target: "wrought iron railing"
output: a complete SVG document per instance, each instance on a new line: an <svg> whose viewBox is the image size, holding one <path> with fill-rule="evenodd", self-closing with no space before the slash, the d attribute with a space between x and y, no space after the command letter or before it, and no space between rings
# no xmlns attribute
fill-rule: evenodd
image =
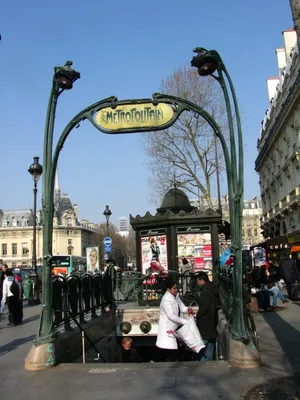
<svg viewBox="0 0 300 400"><path fill-rule="evenodd" d="M53 323L55 328L60 326L64 326L65 330L71 330L71 320L75 318L78 319L80 324L85 324L87 318L94 318L98 316L97 311L101 309L104 311L105 303L103 296L103 280L100 273L90 274L86 273L81 275L77 274L72 274L66 277L62 275L53 276L52 283L53 287L52 306L54 317Z"/></svg>
<svg viewBox="0 0 300 400"><path fill-rule="evenodd" d="M233 317L232 313L233 309L233 264L219 268L216 275L219 289L219 294L222 305L222 308L230 325ZM243 299L244 305L246 310L248 304L251 300L250 278L252 269L252 261L251 256L249 251L243 251L242 255L243 271Z"/></svg>
<svg viewBox="0 0 300 400"><path fill-rule="evenodd" d="M140 301L146 304L151 305L159 304L160 300L164 294L166 290L165 280L169 277L172 277L177 284L179 294L188 305L196 303L196 299L199 294L199 288L197 284L197 273L187 273L181 274L177 271L173 270L165 270L167 271L162 271L158 274L145 275L138 272L125 272L117 275L116 292L116 299L117 303L129 301Z"/></svg>
<svg viewBox="0 0 300 400"><path fill-rule="evenodd" d="M58 275L53 277L52 283L53 287L52 305L55 328L62 327L66 330L72 330L72 320L76 319L81 324L85 324L88 319L97 317L101 313L106 312L105 308L108 304L111 309L123 302L142 302L143 305L150 306L159 305L160 301L166 290L165 282L168 277L172 277L177 284L179 293L181 297L186 305L197 305L197 299L199 296L199 287L197 284L197 273L187 273L181 274L177 271L170 270L163 271L158 274L146 275L138 272L128 271L122 273L118 273L111 279L105 280L100 273L91 274L87 273L81 274L73 273L68 276ZM230 315L230 300L232 297L232 283L231 278L220 275L220 292L223 303L226 310ZM108 293L111 299L106 298Z"/></svg>

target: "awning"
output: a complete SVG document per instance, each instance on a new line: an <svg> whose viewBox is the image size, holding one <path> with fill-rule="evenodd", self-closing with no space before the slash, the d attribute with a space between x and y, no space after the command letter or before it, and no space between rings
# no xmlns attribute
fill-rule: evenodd
<svg viewBox="0 0 300 400"><path fill-rule="evenodd" d="M295 246L292 246L290 251L291 253L296 252L300 252L300 245L296 246L298 245L293 245Z"/></svg>

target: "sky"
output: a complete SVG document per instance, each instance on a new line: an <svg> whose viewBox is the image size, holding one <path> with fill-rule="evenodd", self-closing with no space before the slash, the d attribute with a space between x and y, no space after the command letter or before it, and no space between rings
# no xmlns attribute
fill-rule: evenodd
<svg viewBox="0 0 300 400"><path fill-rule="evenodd" d="M76 82L72 90L64 92L59 99L55 124L55 142L73 116L89 105L113 94L119 99L146 98L158 91L162 80L178 68L190 63L194 48L198 46L217 50L223 59L235 86L243 121L245 167L245 200L259 195L258 175L254 170L254 162L257 155L256 145L265 111L268 107L267 78L278 74L275 50L283 45L282 31L293 26L289 0L254 0L250 1L230 0L216 0L212 2L171 0L144 2L133 0L117 0L110 2L101 0L71 1L10 0L2 3L0 14L0 33L2 37L0 44L0 152L1 156L0 179L1 185L0 210L33 208L32 179L27 171L35 155L40 156L42 164L44 125L54 66L64 65L67 60L73 60L73 67L81 73L81 79ZM60 155L59 172L62 192L69 194L72 202L78 204L79 218L98 223L104 221L103 212L107 203L112 211L111 222L117 224L119 216L144 215L147 210L154 212L155 208L150 197L148 160L141 143L141 134L106 135L94 128L88 120L70 134ZM38 193L39 206L41 203L41 181Z"/></svg>

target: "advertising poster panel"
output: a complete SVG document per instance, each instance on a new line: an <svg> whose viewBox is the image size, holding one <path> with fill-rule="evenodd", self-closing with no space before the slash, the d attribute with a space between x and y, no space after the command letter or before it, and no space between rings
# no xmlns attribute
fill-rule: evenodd
<svg viewBox="0 0 300 400"><path fill-rule="evenodd" d="M182 268L182 261L185 257L189 262L191 268L190 269L194 272L198 271L202 269L212 270L212 258L211 233L187 233L177 235L178 256L179 270L183 269Z"/></svg>
<svg viewBox="0 0 300 400"><path fill-rule="evenodd" d="M160 235L158 236L149 236L141 237L141 251L142 273L145 274L150 272L154 272L153 273L168 269L167 246L167 235Z"/></svg>
<svg viewBox="0 0 300 400"><path fill-rule="evenodd" d="M254 266L261 266L266 264L266 251L264 248L260 247L255 247L253 250L254 262Z"/></svg>
<svg viewBox="0 0 300 400"><path fill-rule="evenodd" d="M90 247L86 248L86 256L87 268L87 272L93 273L95 271L99 271L99 247L95 246L94 247Z"/></svg>

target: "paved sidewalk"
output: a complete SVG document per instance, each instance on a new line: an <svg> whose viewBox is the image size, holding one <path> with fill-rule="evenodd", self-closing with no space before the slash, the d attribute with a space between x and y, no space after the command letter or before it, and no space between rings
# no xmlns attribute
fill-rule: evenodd
<svg viewBox="0 0 300 400"><path fill-rule="evenodd" d="M24 312L25 316L23 326L7 328L4 321L0 321L0 400L17 400L26 398L43 400L64 399L81 400L87 398L119 400L118 399L142 400L155 399L171 400L180 399L184 400L203 399L243 399L247 391L252 387L269 379L300 373L300 331L299 304L288 303L286 309L276 312L255 315L260 341L260 346L262 357L262 367L254 370L242 370L231 368L227 362L195 363L166 363L129 365L121 368L119 364L77 364L61 365L53 369L36 373L27 372L23 370L24 359L31 345L31 340L36 331L39 307L26 308Z"/></svg>

